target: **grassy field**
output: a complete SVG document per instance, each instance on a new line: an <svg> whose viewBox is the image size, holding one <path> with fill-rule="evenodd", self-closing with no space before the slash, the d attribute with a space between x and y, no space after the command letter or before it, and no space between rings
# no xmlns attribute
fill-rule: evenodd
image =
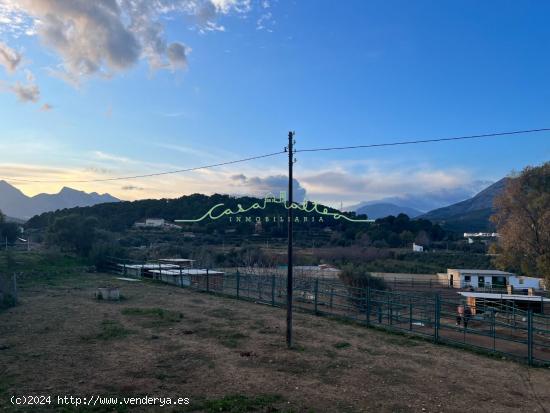
<svg viewBox="0 0 550 413"><path fill-rule="evenodd" d="M0 412L47 411L45 407L23 408L9 405L10 395L128 396L189 397L190 405L177 407L133 407L51 408L51 411L75 412L79 411L248 412L458 412L469 411L492 412L546 412L550 403L550 369L529 368L511 361L492 358L337 321L299 313L295 314L295 348L289 351L285 345L285 310L203 294L156 283L120 281L111 275L90 273L71 257L45 257L37 254L16 257L19 272L28 269L21 277L20 305L0 312ZM96 287L120 286L123 299L117 303L94 299Z"/></svg>

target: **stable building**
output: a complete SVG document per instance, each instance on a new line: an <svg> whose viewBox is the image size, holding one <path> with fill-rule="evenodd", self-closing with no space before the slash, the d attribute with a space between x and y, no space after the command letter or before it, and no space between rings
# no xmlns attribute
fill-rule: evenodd
<svg viewBox="0 0 550 413"><path fill-rule="evenodd" d="M486 293L478 292L459 292L461 296L465 297L467 305L471 308L473 314L481 314L487 311L508 311L512 308L544 314L546 309L550 309L550 299L542 296L529 295L507 294Z"/></svg>
<svg viewBox="0 0 550 413"><path fill-rule="evenodd" d="M459 269L447 269L447 281L449 286L455 288L505 288L509 283L510 277L516 276L513 273L496 270Z"/></svg>

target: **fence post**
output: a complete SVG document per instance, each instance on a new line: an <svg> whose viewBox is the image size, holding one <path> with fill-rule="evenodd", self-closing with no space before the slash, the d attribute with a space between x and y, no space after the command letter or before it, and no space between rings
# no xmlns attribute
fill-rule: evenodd
<svg viewBox="0 0 550 413"><path fill-rule="evenodd" d="M529 308L528 313L528 363L529 365L533 365L533 310Z"/></svg>
<svg viewBox="0 0 550 413"><path fill-rule="evenodd" d="M390 302L391 297L388 293L387 305L388 307L387 312L388 310L388 324L391 325L392 325L392 313L391 300Z"/></svg>
<svg viewBox="0 0 550 413"><path fill-rule="evenodd" d="M240 273L237 269L236 278L236 284L237 282L236 289L236 295L238 299L240 296Z"/></svg>
<svg viewBox="0 0 550 413"><path fill-rule="evenodd" d="M412 331L413 327L413 309L412 298L410 298L409 307L409 330Z"/></svg>
<svg viewBox="0 0 550 413"><path fill-rule="evenodd" d="M434 316L435 320L434 341L437 343L439 340L439 328L441 308L441 303L439 298L439 294L436 294L435 299L435 314Z"/></svg>
<svg viewBox="0 0 550 413"><path fill-rule="evenodd" d="M271 296L272 306L275 306L275 274L272 274L271 289Z"/></svg>
<svg viewBox="0 0 550 413"><path fill-rule="evenodd" d="M209 284L209 269L206 269L206 291L208 292L210 291Z"/></svg>
<svg viewBox="0 0 550 413"><path fill-rule="evenodd" d="M13 273L13 297L16 304L18 301L17 281L17 274L15 273Z"/></svg>
<svg viewBox="0 0 550 413"><path fill-rule="evenodd" d="M366 306L366 318L367 324L369 327L370 323L371 303L371 298L370 294L371 290L370 291L370 286L367 285L367 289ZM332 306L332 290L331 292L331 308Z"/></svg>
<svg viewBox="0 0 550 413"><path fill-rule="evenodd" d="M319 279L317 278L315 279L314 290L314 312L317 316L318 310L318 289Z"/></svg>
<svg viewBox="0 0 550 413"><path fill-rule="evenodd" d="M493 328L493 351L496 351L497 347L497 338L496 313L494 309L491 312L493 316Z"/></svg>

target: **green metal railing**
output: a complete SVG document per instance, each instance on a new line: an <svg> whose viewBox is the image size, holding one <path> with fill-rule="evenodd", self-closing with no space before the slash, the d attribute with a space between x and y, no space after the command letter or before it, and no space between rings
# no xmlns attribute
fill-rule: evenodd
<svg viewBox="0 0 550 413"><path fill-rule="evenodd" d="M472 308L474 315L458 318L458 305L464 305L463 299L457 295L457 299L443 299L437 294L428 295L424 292L420 293L348 287L336 279L328 280L310 277L296 277L294 283L294 307L318 315L326 315L353 320L367 325L424 337L437 343L453 345L507 356L535 365L550 365L550 315L533 313L510 306L492 306L484 305ZM286 302L286 276L248 271L225 272L221 274L207 272L198 276L184 268L174 271L159 266L159 271L148 275L177 286L277 306L284 306ZM127 276L136 276L135 264L120 265L120 261L109 266L111 272ZM137 276L148 276L146 266L142 265L142 272L138 271Z"/></svg>

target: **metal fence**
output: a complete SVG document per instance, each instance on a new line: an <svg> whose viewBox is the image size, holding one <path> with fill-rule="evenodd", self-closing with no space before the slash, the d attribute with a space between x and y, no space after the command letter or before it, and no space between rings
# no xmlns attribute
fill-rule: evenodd
<svg viewBox="0 0 550 413"><path fill-rule="evenodd" d="M370 287L362 288L349 287L336 279L323 279L311 277L297 276L294 280L294 307L318 315L325 315L348 319L370 326L374 326L427 338L437 343L457 345L463 347L507 356L524 361L532 365L550 365L550 314L536 313L531 310L523 310L516 307L491 303L481 303L472 308L471 315L458 315L458 306L466 304L462 297L444 298L439 294L418 293L375 289ZM109 271L128 277L147 277L178 286L276 306L286 306L286 276L265 272L259 275L257 271L240 271L230 272L169 267L164 264L121 264L113 262L109 267Z"/></svg>

